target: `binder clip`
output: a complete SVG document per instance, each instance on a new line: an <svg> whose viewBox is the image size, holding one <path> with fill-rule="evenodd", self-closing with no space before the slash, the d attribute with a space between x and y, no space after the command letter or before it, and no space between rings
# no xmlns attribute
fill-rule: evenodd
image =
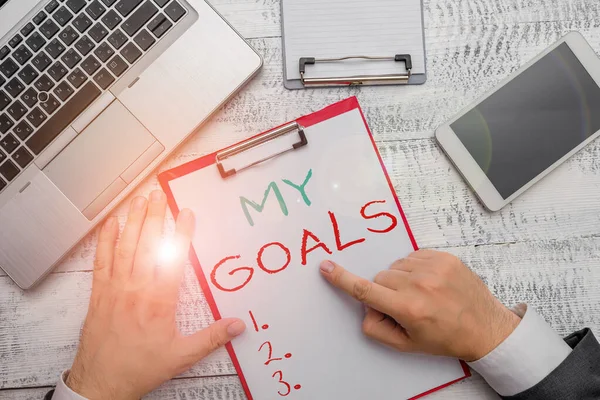
<svg viewBox="0 0 600 400"><path fill-rule="evenodd" d="M401 54L391 57L365 56L350 56L338 58L322 58L304 57L299 59L299 68L302 84L306 87L322 87L345 86L370 85L384 85L407 84L411 76L412 64L411 55ZM306 77L306 70L307 65L314 65L320 63L344 62L349 60L387 61L402 62L405 64L406 73L386 75L336 77L318 78L310 78Z"/></svg>
<svg viewBox="0 0 600 400"><path fill-rule="evenodd" d="M303 127L297 122L293 122L279 128L247 140L231 147L221 152L217 153L216 158L216 164L220 174L223 179L228 178L240 172L284 154L301 148L309 144ZM265 144L285 135L296 130L300 140L289 148L274 154L270 155L241 168L235 169L226 169L223 164L225 160Z"/></svg>

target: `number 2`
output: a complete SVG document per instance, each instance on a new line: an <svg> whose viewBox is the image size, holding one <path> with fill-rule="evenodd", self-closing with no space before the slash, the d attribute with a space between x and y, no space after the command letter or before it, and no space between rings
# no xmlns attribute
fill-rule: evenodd
<svg viewBox="0 0 600 400"><path fill-rule="evenodd" d="M274 379L276 375L279 375L278 382L283 385L285 386L287 391L284 393L283 393L280 391L278 391L278 394L283 397L285 397L289 395L291 391L291 387L290 384L284 381L283 380L283 375L282 371L276 371L272 376Z"/></svg>
<svg viewBox="0 0 600 400"><path fill-rule="evenodd" d="M265 345L267 345L269 350L268 353L268 360L263 364L267 366L273 361L280 361L283 359L281 358L272 358L272 347L271 342L267 341L266 341L259 347L258 351L260 352Z"/></svg>

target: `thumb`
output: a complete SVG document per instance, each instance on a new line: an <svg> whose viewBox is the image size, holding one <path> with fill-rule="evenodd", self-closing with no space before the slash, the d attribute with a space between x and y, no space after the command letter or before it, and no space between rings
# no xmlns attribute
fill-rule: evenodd
<svg viewBox="0 0 600 400"><path fill-rule="evenodd" d="M365 316L362 327L363 333L370 338L403 352L417 352L414 344L403 327L390 317L367 306Z"/></svg>
<svg viewBox="0 0 600 400"><path fill-rule="evenodd" d="M229 318L219 320L207 328L187 337L183 338L182 343L183 353L190 357L194 363L198 362L216 350L225 345L235 338L239 336L245 331L246 327L245 323L238 319Z"/></svg>

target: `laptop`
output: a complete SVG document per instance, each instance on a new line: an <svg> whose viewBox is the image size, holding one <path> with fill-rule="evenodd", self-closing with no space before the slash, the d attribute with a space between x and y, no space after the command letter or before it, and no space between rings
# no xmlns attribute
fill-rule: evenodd
<svg viewBox="0 0 600 400"><path fill-rule="evenodd" d="M263 60L209 4L202 0L0 0L0 266L23 290L33 287L141 181L182 142L260 70Z"/></svg>

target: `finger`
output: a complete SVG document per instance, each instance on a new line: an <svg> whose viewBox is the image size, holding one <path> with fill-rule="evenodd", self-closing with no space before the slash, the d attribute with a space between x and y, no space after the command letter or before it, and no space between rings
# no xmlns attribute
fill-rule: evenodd
<svg viewBox="0 0 600 400"><path fill-rule="evenodd" d="M406 332L397 322L380 312L371 308L367 308L367 312L363 321L362 329L364 334L369 337L384 344L404 352L412 352L417 351Z"/></svg>
<svg viewBox="0 0 600 400"><path fill-rule="evenodd" d="M244 322L238 319L221 319L209 327L190 336L182 338L179 345L182 353L193 365L240 335L245 331L246 327Z"/></svg>
<svg viewBox="0 0 600 400"><path fill-rule="evenodd" d="M330 261L324 261L320 267L322 275L334 286L342 290L357 300L366 304L386 314L396 314L402 310L399 310L398 293L392 290L357 276L346 270L340 266Z"/></svg>
<svg viewBox="0 0 600 400"><path fill-rule="evenodd" d="M120 239L115 258L113 269L113 280L123 282L129 280L140 235L146 214L147 206L147 200L142 197L137 197L132 202L126 224Z"/></svg>
<svg viewBox="0 0 600 400"><path fill-rule="evenodd" d="M406 289L408 285L408 281L409 273L405 271L397 270L385 270L377 274L374 281L377 284L396 291Z"/></svg>
<svg viewBox="0 0 600 400"><path fill-rule="evenodd" d="M434 258L438 256L439 256L440 252L433 250L425 249L421 249L417 251L412 253L408 256L408 258L426 260Z"/></svg>
<svg viewBox="0 0 600 400"><path fill-rule="evenodd" d="M167 259L161 260L155 271L156 282L165 293L165 298L171 298L173 302L177 302L178 298L177 296L184 270L186 261L188 258L190 245L195 229L195 217L192 211L188 209L183 209L179 214L177 220L174 238L168 243L172 248L169 252Z"/></svg>
<svg viewBox="0 0 600 400"><path fill-rule="evenodd" d="M417 269L422 268L425 262L423 259L411 258L411 256L395 261L390 267L390 270L394 270L408 272L413 272Z"/></svg>
<svg viewBox="0 0 600 400"><path fill-rule="evenodd" d="M105 282L111 279L115 248L116 241L118 237L118 231L119 227L116 217L109 217L102 226L99 232L98 242L94 264L94 280Z"/></svg>
<svg viewBox="0 0 600 400"><path fill-rule="evenodd" d="M154 277L154 270L158 261L158 251L162 238L167 204L165 194L161 191L157 190L150 193L150 200L148 204L146 216L135 255L131 278L140 282L148 282Z"/></svg>

